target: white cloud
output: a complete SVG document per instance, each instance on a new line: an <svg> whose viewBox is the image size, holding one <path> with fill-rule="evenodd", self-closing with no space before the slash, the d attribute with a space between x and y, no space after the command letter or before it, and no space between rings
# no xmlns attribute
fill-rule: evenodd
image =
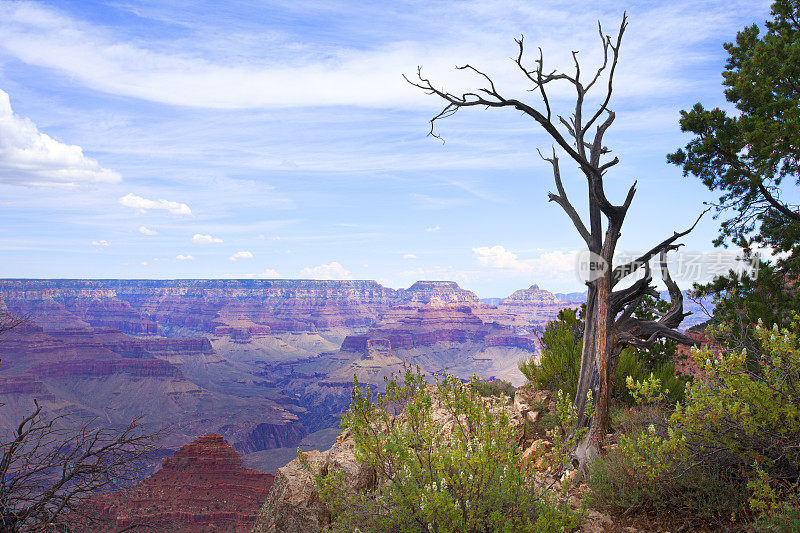
<svg viewBox="0 0 800 533"><path fill-rule="evenodd" d="M158 231L152 230L144 226L140 226L138 231L144 235L151 236L158 235L159 233Z"/></svg>
<svg viewBox="0 0 800 533"><path fill-rule="evenodd" d="M350 272L345 269L340 263L334 261L328 264L324 264L314 267L308 267L301 270L296 277L304 279L308 278L313 279L352 279Z"/></svg>
<svg viewBox="0 0 800 533"><path fill-rule="evenodd" d="M277 236L272 236L271 238L270 236L270 241L272 241L277 242L282 240L281 237Z"/></svg>
<svg viewBox="0 0 800 533"><path fill-rule="evenodd" d="M438 226L428 227L425 230L425 231L430 233L439 231L441 229L440 226L436 225Z"/></svg>
<svg viewBox="0 0 800 533"><path fill-rule="evenodd" d="M13 113L8 94L0 89L0 182L33 186L72 187L83 184L94 183L118 183L123 179L117 172L101 167L96 160L85 156L80 146L64 144L39 131L36 125L28 119L20 117Z"/></svg>
<svg viewBox="0 0 800 533"><path fill-rule="evenodd" d="M176 260L183 261L191 261L195 258L191 255L186 255L180 254L175 257Z"/></svg>
<svg viewBox="0 0 800 533"><path fill-rule="evenodd" d="M196 234L192 237L191 242L194 244L202 245L209 244L217 243L221 243L224 241L220 238L217 238L210 235Z"/></svg>
<svg viewBox="0 0 800 533"><path fill-rule="evenodd" d="M403 259L417 259L417 257L416 255L411 253L408 253L403 255Z"/></svg>
<svg viewBox="0 0 800 533"><path fill-rule="evenodd" d="M129 193L119 199L119 203L124 206L137 209L143 212L154 209L159 210L165 210L175 215L192 215L191 211L188 205L181 203L160 199L156 201L148 199Z"/></svg>
<svg viewBox="0 0 800 533"><path fill-rule="evenodd" d="M107 247L111 245L107 240L102 239L100 240L94 241L93 240L91 244L95 246L103 247Z"/></svg>
<svg viewBox="0 0 800 533"><path fill-rule="evenodd" d="M272 269L267 269L265 270L254 277L260 278L269 279L280 279L281 277L279 273L276 270Z"/></svg>
<svg viewBox="0 0 800 533"><path fill-rule="evenodd" d="M243 259L251 259L253 258L253 254L249 251L238 251L229 258L229 260L234 261L240 260Z"/></svg>
<svg viewBox="0 0 800 533"><path fill-rule="evenodd" d="M141 264L143 266L147 266L148 264L148 262L146 261L142 261Z"/></svg>
<svg viewBox="0 0 800 533"><path fill-rule="evenodd" d="M545 275L558 275L572 272L576 272L576 262L580 252L576 250L565 252L559 250L543 253L537 258L520 260L516 254L499 245L489 247L485 246L471 249L481 265L512 271Z"/></svg>
<svg viewBox="0 0 800 533"><path fill-rule="evenodd" d="M502 246L497 245L492 247L483 247L473 248L472 250L478 257L478 261L483 265L498 268L510 268L516 270L526 270L526 265L520 262L517 255L507 250Z"/></svg>

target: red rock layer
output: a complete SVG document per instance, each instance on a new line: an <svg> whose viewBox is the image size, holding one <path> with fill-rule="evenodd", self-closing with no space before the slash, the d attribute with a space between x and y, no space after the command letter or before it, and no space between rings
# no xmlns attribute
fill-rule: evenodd
<svg viewBox="0 0 800 533"><path fill-rule="evenodd" d="M215 531L238 532L249 531L272 485L273 476L244 467L240 456L219 434L210 434L199 438L192 443L182 447L171 457L163 459L161 469L129 490L102 496L91 502L106 524L106 530L120 529L138 524L152 527L159 531L175 531L196 532Z"/></svg>
<svg viewBox="0 0 800 533"><path fill-rule="evenodd" d="M100 360L85 359L81 360L65 361L55 363L41 363L30 370L31 374L41 378L53 377L86 376L98 378L118 373L125 373L138 377L181 377L180 371L173 365L166 361L155 359L118 359Z"/></svg>
<svg viewBox="0 0 800 533"><path fill-rule="evenodd" d="M341 350L359 352L368 355L371 349L378 350L405 349L430 345L440 342L483 342L490 346L513 346L535 351L535 343L532 338L515 334L511 329L493 322L486 323L473 313L471 307L464 305L448 305L435 303L417 309L405 308L408 314L404 316L394 315L390 320L362 335L352 335L347 337L342 344Z"/></svg>

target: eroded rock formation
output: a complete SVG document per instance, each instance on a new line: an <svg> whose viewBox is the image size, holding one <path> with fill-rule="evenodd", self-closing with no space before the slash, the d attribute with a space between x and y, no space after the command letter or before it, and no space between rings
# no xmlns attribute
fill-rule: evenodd
<svg viewBox="0 0 800 533"><path fill-rule="evenodd" d="M210 531L239 532L249 531L273 484L273 476L244 467L240 455L218 434L210 434L182 447L171 457L163 459L162 468L130 489L96 498L92 503L105 524L107 532L141 524L163 531L202 532Z"/></svg>

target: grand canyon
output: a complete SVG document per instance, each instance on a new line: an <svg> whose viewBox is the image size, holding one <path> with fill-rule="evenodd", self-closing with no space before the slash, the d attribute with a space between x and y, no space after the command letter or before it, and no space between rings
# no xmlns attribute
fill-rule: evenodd
<svg viewBox="0 0 800 533"><path fill-rule="evenodd" d="M38 400L47 416L69 415L70 423L125 424L136 416L152 427L167 428L160 455L166 458L157 478L138 491L137 501L146 500L182 463L166 459L173 454L222 452L221 464L229 465L231 451L247 467L270 474L296 456L297 447L329 448L338 432L339 415L348 408L354 376L377 392L386 378L408 366L419 366L427 375L445 370L465 379L475 374L485 379L498 378L518 384L523 380L517 363L538 353L536 330L566 307L579 305L579 301L563 300L534 285L492 305L450 281L421 281L398 291L370 281L272 280L64 280L0 279L2 311L28 320L2 336L0 355L0 426L10 431ZM185 446L206 435L216 435L215 446Z"/></svg>
<svg viewBox="0 0 800 533"><path fill-rule="evenodd" d="M59 280L0 279L3 312L28 320L2 336L0 349L0 425L9 432L38 400L47 416L69 415L69 422L122 425L137 417L152 427L166 428L159 456L165 458L157 472L130 493L102 501L102 511L110 522L123 526L138 518L191 530L210 524L239 531L245 523L230 518L246 506L253 520L272 478L258 478L258 472L271 474L297 456L297 449L330 448L338 432L339 415L349 407L353 379L379 393L386 377L416 365L427 374L446 371L467 380L474 374L484 379L498 378L519 386L524 380L517 363L538 353L537 332L563 308L580 306L580 295L556 295L534 285L497 300L481 301L475 294L450 281L421 281L398 291L370 281L272 280ZM175 497L164 487L193 486L198 463L217 473L203 484L203 495L191 512L177 513L177 506L161 505ZM229 491L239 486L228 500L238 511L220 507L213 495Z"/></svg>

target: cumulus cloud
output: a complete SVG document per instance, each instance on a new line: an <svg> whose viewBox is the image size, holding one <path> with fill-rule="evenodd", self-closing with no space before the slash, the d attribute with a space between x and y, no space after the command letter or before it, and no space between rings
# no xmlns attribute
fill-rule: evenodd
<svg viewBox="0 0 800 533"><path fill-rule="evenodd" d="M258 278L273 279L278 279L281 277L280 275L276 270L272 269L266 269L258 275L254 276Z"/></svg>
<svg viewBox="0 0 800 533"><path fill-rule="evenodd" d="M249 251L238 251L229 258L229 260L234 261L236 261L244 259L251 259L253 258L253 254Z"/></svg>
<svg viewBox="0 0 800 533"><path fill-rule="evenodd" d="M221 243L224 241L220 238L217 238L210 235L204 235L199 233L192 236L191 243L201 245L217 243Z"/></svg>
<svg viewBox="0 0 800 533"><path fill-rule="evenodd" d="M140 226L138 231L144 235L151 236L157 235L160 233L159 232L148 228L144 226Z"/></svg>
<svg viewBox="0 0 800 533"><path fill-rule="evenodd" d="M195 258L191 255L186 255L180 254L175 257L176 260L183 261L191 261Z"/></svg>
<svg viewBox="0 0 800 533"><path fill-rule="evenodd" d="M150 210L165 210L176 215L192 215L191 211L188 205L181 203L160 199L156 201L148 199L129 193L119 199L119 203L124 206L138 209L143 212Z"/></svg>
<svg viewBox="0 0 800 533"><path fill-rule="evenodd" d="M411 253L406 253L408 254L403 255L403 259L417 259L417 257L416 255Z"/></svg>
<svg viewBox="0 0 800 533"><path fill-rule="evenodd" d="M441 229L440 226L436 225L438 226L428 227L425 230L425 231L430 233L439 231Z"/></svg>
<svg viewBox="0 0 800 533"><path fill-rule="evenodd" d="M95 159L85 156L81 147L62 143L39 131L36 125L28 119L20 117L13 113L8 94L0 89L0 182L22 185L37 186L73 187L78 185L92 183L118 183L123 179L117 172L101 167Z"/></svg>
<svg viewBox="0 0 800 533"><path fill-rule="evenodd" d="M471 249L477 256L479 262L485 266L491 266L497 268L510 268L516 270L527 270L527 265L519 260L517 255L499 245L489 247L479 247Z"/></svg>
<svg viewBox="0 0 800 533"><path fill-rule="evenodd" d="M297 277L299 278L322 279L352 279L350 272L345 269L340 263L334 261L328 264L324 264L314 267L308 267L301 270Z"/></svg>
<svg viewBox="0 0 800 533"><path fill-rule="evenodd" d="M490 247L486 246L471 249L481 265L507 270L519 272L552 275L557 275L576 271L576 263L580 252L576 250L564 252L560 250L542 253L538 258L522 260L514 253L499 245Z"/></svg>
<svg viewBox="0 0 800 533"><path fill-rule="evenodd" d="M95 246L102 247L106 247L110 246L110 242L106 241L108 240L101 239L101 240L94 241L93 240L91 244Z"/></svg>

